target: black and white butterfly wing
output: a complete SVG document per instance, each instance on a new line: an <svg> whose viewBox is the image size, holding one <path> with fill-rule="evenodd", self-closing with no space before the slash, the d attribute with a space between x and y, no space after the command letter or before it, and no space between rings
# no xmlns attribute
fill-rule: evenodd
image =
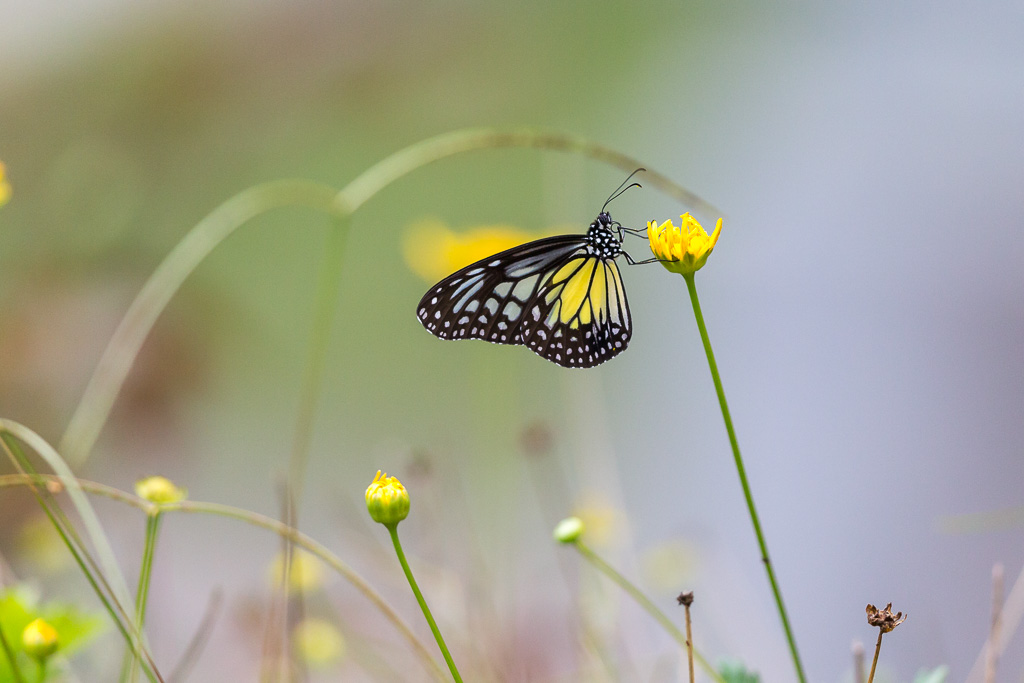
<svg viewBox="0 0 1024 683"><path fill-rule="evenodd" d="M549 238L521 245L474 263L449 276L430 289L419 303L417 316L427 330L443 339L483 339L494 343L524 345L546 359L564 367L592 367L612 358L625 349L631 336L631 319L619 270L613 258L602 258L591 253L586 236L567 235Z"/></svg>
<svg viewBox="0 0 1024 683"><path fill-rule="evenodd" d="M585 251L587 241L584 235L566 235L547 238L523 244L474 263L445 278L426 293L417 306L417 317L426 329L442 339L480 339L503 344L525 344L521 334L522 314L549 275L578 252Z"/></svg>
<svg viewBox="0 0 1024 683"><path fill-rule="evenodd" d="M631 319L620 272L614 259L601 258L585 252L573 255L547 274L527 308L521 327L522 342L540 356L565 367L589 368L604 362L624 351L631 337Z"/></svg>

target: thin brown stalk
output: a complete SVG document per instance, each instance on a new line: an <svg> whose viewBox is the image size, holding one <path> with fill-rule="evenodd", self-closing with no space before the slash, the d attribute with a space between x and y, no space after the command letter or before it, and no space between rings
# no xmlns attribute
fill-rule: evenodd
<svg viewBox="0 0 1024 683"><path fill-rule="evenodd" d="M686 626L687 652L689 679L690 683L694 683L695 679L693 649L691 617L690 606L692 602L692 594L690 592L691 600L683 603L685 607L685 622Z"/></svg>
<svg viewBox="0 0 1024 683"><path fill-rule="evenodd" d="M875 648L874 655L869 675L866 683L872 683L874 676L878 659L883 636L884 634L884 630L880 628Z"/></svg>

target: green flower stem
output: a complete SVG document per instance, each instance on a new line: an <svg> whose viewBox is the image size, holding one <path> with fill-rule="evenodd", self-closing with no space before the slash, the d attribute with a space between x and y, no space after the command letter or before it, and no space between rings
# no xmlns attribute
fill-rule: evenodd
<svg viewBox="0 0 1024 683"><path fill-rule="evenodd" d="M305 534L277 520L255 512L217 503L210 503L195 501L181 501L162 505L163 512L180 512L218 516L238 520L271 531L313 554L333 569L369 600L396 628L424 663L436 680L445 681L447 677L427 649L401 617L371 585L338 557L321 544ZM72 483L81 491L132 506L148 514L152 512L155 505L132 494L104 484L75 478ZM36 487L41 482L65 482L64 478L54 475L0 474L0 488L11 486L25 486ZM94 590L106 602L106 595L94 584ZM121 621L116 621L117 625L124 633ZM92 573L86 573L87 578L93 581ZM148 662L148 654L143 648L142 652Z"/></svg>
<svg viewBox="0 0 1024 683"><path fill-rule="evenodd" d="M694 273L684 276L719 402L749 513L757 539L762 559L773 593L779 615L783 625L791 655L798 678L801 683L807 683L788 616L769 555L766 543L754 502L723 388L702 313L696 289Z"/></svg>
<svg viewBox="0 0 1024 683"><path fill-rule="evenodd" d="M685 649L692 646L685 635L654 603L626 578L594 552L583 541L577 540L572 543L581 555L622 589L653 618L661 625L663 629ZM697 650L693 648L694 659L709 676L719 683L725 683L723 678Z"/></svg>
<svg viewBox="0 0 1024 683"><path fill-rule="evenodd" d="M157 536L162 510L158 505L147 516L145 540L136 597L136 627L141 631L143 630L151 575ZM130 649L126 654L122 672L122 681L127 679L133 683L137 681L139 672L138 665L139 661L137 656Z"/></svg>
<svg viewBox="0 0 1024 683"><path fill-rule="evenodd" d="M46 680L47 670L47 666L48 658L38 660L38 674L37 679L38 683L44 683Z"/></svg>
<svg viewBox="0 0 1024 683"><path fill-rule="evenodd" d="M412 590L434 636L454 679L458 683L462 683L462 679L448 649L437 625L415 580L400 543L397 528L397 523L386 525L391 536L396 553Z"/></svg>
<svg viewBox="0 0 1024 683"><path fill-rule="evenodd" d="M11 669L13 679L15 683L26 683L17 661L17 658L1 626L0 628L0 645L9 664Z"/></svg>

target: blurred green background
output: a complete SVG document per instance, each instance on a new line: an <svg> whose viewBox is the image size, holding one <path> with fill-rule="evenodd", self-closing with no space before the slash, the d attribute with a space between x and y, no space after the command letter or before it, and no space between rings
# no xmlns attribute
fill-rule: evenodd
<svg viewBox="0 0 1024 683"><path fill-rule="evenodd" d="M636 157L722 209L726 221L718 247L697 282L772 554L811 681L849 680L851 640L873 641L863 604L889 602L912 615L882 650L885 681L907 681L918 668L950 664L952 680L965 680L988 634L991 564L1003 561L1011 584L1024 564L1024 514L959 535L941 531L945 515L1021 508L1024 476L1024 236L1024 70L1024 15L1018 3L551 3L0 2L0 154L14 193L0 215L0 412L57 442L110 335L141 284L186 232L224 199L258 182L297 176L340 187L386 155L426 137L466 126L539 126L586 137ZM410 487L414 510L402 531L453 649L485 680L590 680L577 642L580 610L606 639L622 680L676 680L676 652L666 635L549 536L554 521L581 508L592 516L601 551L665 605L683 588L697 592L698 645L713 658L738 657L769 681L793 680L682 280L655 266L623 268L636 330L628 353L593 371L565 371L520 348L436 341L415 322L415 305L428 286L402 261L402 233L415 221L436 216L458 230L501 222L532 231L590 223L622 172L558 152L499 150L459 155L417 171L374 197L353 219L300 519L302 527L352 562L427 636L383 534L366 519L361 496L379 467ZM192 276L157 324L83 475L129 490L136 478L159 472L188 487L191 495L278 515L312 322L316 279L329 222L308 209L286 209L260 217L227 240ZM158 664L179 658L217 585L227 605L191 680L255 680L276 539L220 520L177 517L164 523L153 581L149 635ZM349 588L336 581L308 609L332 618L354 646L323 680L389 680L371 662L391 658L411 681L423 673L386 624ZM26 548L19 530L39 513L27 493L4 490L0 549L16 574L39 581L44 593L89 602L87 588L71 567L51 568ZM612 215L631 227L687 210L648 187L616 200ZM100 502L129 576L137 569L144 520ZM1022 678L1024 653L1019 635L1001 663L1006 681ZM81 661L83 681L116 669L119 653ZM710 229L719 216L696 215Z"/></svg>

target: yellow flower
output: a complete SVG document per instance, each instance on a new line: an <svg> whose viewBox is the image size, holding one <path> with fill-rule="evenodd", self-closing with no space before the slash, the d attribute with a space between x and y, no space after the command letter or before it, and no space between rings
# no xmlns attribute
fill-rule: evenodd
<svg viewBox="0 0 1024 683"><path fill-rule="evenodd" d="M711 253L718 239L722 225L722 218L718 220L714 232L709 236L704 229L688 212L681 216L681 227L676 227L669 219L659 226L656 221L649 221L647 231L651 249L655 257L661 261L663 266L671 272L683 275L690 275L702 267Z"/></svg>
<svg viewBox="0 0 1024 683"><path fill-rule="evenodd" d="M324 583L325 573L323 565L315 555L303 550L295 549L292 555L289 577L289 588L294 591L309 592L319 589ZM270 567L270 577L275 585L280 585L283 579L285 567L285 558L284 553L279 553L274 559Z"/></svg>
<svg viewBox="0 0 1024 683"><path fill-rule="evenodd" d="M426 281L432 283L470 264L494 254L545 236L540 234L534 234L506 225L479 226L462 233L455 233L439 220L425 220L412 225L406 230L403 240L403 256L411 270Z"/></svg>
<svg viewBox="0 0 1024 683"><path fill-rule="evenodd" d="M367 508L372 519L387 526L396 525L408 516L410 504L408 493L403 485L394 477L390 477L378 470L376 476L366 492L366 500Z"/></svg>
<svg viewBox="0 0 1024 683"><path fill-rule="evenodd" d="M73 562L73 558L49 519L44 516L39 516L30 519L22 526L17 535L17 547L21 557L28 559L34 566L35 571L42 574L49 574L56 573L66 567Z"/></svg>
<svg viewBox="0 0 1024 683"><path fill-rule="evenodd" d="M696 576L698 549L687 541L679 539L664 541L645 550L641 556L641 566L646 583L655 590L667 593L678 589L680 585L692 584Z"/></svg>
<svg viewBox="0 0 1024 683"><path fill-rule="evenodd" d="M59 645L59 635L55 628L41 618L37 618L26 626L22 633L22 645L27 654L37 660L44 660L54 653Z"/></svg>
<svg viewBox="0 0 1024 683"><path fill-rule="evenodd" d="M345 651L345 642L341 634L335 626L328 621L312 618L308 618L295 626L292 634L295 651L307 664L319 668L325 667L335 662L343 656Z"/></svg>
<svg viewBox="0 0 1024 683"><path fill-rule="evenodd" d="M573 507L576 516L580 518L585 526L587 533L588 542L595 547L609 546L621 539L626 529L626 522L624 513L619 509L604 495L595 491L583 493Z"/></svg>
<svg viewBox="0 0 1024 683"><path fill-rule="evenodd" d="M178 487L167 478L160 476L152 476L135 482L135 491L137 496L154 504L167 504L179 502L187 497L187 490Z"/></svg>
<svg viewBox="0 0 1024 683"><path fill-rule="evenodd" d="M0 164L0 208L9 201L12 193L12 188L10 184L6 179L5 166L1 161Z"/></svg>

